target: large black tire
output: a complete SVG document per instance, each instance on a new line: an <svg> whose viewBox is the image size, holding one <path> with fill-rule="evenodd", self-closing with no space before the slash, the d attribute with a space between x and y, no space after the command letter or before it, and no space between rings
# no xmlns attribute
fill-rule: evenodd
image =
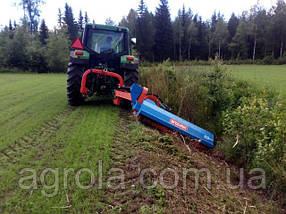
<svg viewBox="0 0 286 214"><path fill-rule="evenodd" d="M67 93L68 103L72 106L78 106L83 104L84 102L84 98L80 92L81 82L84 71L84 67L82 66L70 63L69 62L67 73Z"/></svg>
<svg viewBox="0 0 286 214"><path fill-rule="evenodd" d="M124 72L124 84L126 87L130 87L133 83L137 83L138 81L138 70L128 70Z"/></svg>

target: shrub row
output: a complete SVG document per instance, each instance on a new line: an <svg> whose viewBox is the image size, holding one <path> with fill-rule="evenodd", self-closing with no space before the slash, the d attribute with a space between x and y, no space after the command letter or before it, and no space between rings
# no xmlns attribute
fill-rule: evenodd
<svg viewBox="0 0 286 214"><path fill-rule="evenodd" d="M148 87L152 93L157 94L171 107L176 114L198 125L215 133L218 142L217 148L224 152L226 159L248 168L255 167L265 168L268 184L273 183L286 191L286 116L286 104L285 106L274 91L258 89L251 85L247 82L234 79L218 59L211 62L212 66L207 68L188 66L173 66L171 62L167 61L161 64L140 68L140 78L141 84Z"/></svg>
<svg viewBox="0 0 286 214"><path fill-rule="evenodd" d="M233 81L229 72L227 72L221 61L216 60L212 62L212 66L206 69L202 67L184 66L174 66L168 61L161 64L155 65L148 67L140 67L140 80L142 85L147 86L154 94L158 94L178 115L216 133L218 136L222 131L222 113L226 110L231 107L233 108L239 105L239 99L243 96L249 96L251 89L249 85L244 81Z"/></svg>
<svg viewBox="0 0 286 214"><path fill-rule="evenodd" d="M223 125L224 129L223 136L223 144L219 146L225 154L227 159L235 162L243 166L257 168L255 167L263 168L266 172L268 185L275 181L275 186L281 190L286 191L286 122L285 104L283 105L280 100L269 96L270 95L266 92L259 94L255 94L250 97L241 97L241 104L236 108L225 111L223 117Z"/></svg>
<svg viewBox="0 0 286 214"><path fill-rule="evenodd" d="M271 65L281 65L286 64L286 56L276 59L271 56L266 56L265 58L261 59L251 60L253 59L236 59L224 60L223 63L225 65ZM208 66L212 65L212 61L211 59L209 60L201 60L181 61L168 61L167 65L173 66L171 65L184 66L199 65L204 66L208 65ZM145 62L140 62L141 64L141 66L146 67L154 65L152 64L154 63L143 61ZM157 65L161 64L159 63L155 64Z"/></svg>
<svg viewBox="0 0 286 214"><path fill-rule="evenodd" d="M0 64L1 70L18 70L42 73L43 72L66 72L69 56L69 46L70 42L67 38L66 33L66 29L64 28L49 33L49 37L46 41L46 44L41 44L38 33L32 35L29 33L25 26L21 26L14 31L8 31L7 29L0 34Z"/></svg>

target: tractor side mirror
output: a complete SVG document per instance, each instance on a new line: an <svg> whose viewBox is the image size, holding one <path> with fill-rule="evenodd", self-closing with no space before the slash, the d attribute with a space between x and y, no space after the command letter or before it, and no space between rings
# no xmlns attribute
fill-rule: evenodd
<svg viewBox="0 0 286 214"><path fill-rule="evenodd" d="M131 44L135 46L136 44L136 38L131 38Z"/></svg>

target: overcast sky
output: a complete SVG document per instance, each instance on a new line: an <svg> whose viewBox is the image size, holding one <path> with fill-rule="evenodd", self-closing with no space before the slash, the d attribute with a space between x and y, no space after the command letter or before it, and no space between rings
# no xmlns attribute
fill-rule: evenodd
<svg viewBox="0 0 286 214"><path fill-rule="evenodd" d="M64 11L65 2L72 6L73 11L77 20L80 8L83 11L87 11L89 17L91 21L94 19L96 23L100 24L104 23L105 19L109 17L118 23L122 17L128 14L128 12L131 8L136 9L138 8L139 0L45 0L46 2L41 8L41 19L44 18L49 28L52 28L57 22L58 7ZM184 4L186 8L191 8L194 13L198 13L204 20L209 19L215 10L224 14L226 19L230 18L231 13L240 14L245 10L249 10L251 6L257 3L257 0L169 0L169 6L172 18L173 19L177 15L178 11ZM1 0L0 11L0 26L1 28L9 23L9 19L18 21L23 16L23 12L21 6L15 6L15 2L19 2L21 0ZM160 0L145 0L147 6L150 11L155 12L156 8L159 4ZM260 0L260 4L269 9L277 0Z"/></svg>

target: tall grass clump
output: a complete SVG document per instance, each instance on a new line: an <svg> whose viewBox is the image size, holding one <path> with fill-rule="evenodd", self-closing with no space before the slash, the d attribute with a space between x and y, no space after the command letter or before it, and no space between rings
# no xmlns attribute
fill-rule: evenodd
<svg viewBox="0 0 286 214"><path fill-rule="evenodd" d="M258 93L251 97L245 97L241 98L241 105L234 109L230 109L223 113L223 125L224 129L223 136L223 143L220 147L224 153L227 159L236 162L241 166L245 166L248 168L261 168L265 170L267 177L267 181L268 185L274 186L282 191L286 191L286 115L286 109L280 100L274 97L269 97L268 91L260 94Z"/></svg>
<svg viewBox="0 0 286 214"><path fill-rule="evenodd" d="M140 78L141 84L148 87L150 92L159 95L166 104L172 108L173 112L186 119L216 134L217 148L223 152L226 159L246 168L260 167L264 169L266 173L268 184L277 187L281 190L286 191L286 106L280 99L277 93L268 89L259 89L245 81L234 79L224 66L220 60L216 59L211 62L212 67L186 66L177 66L167 61L161 64L140 68Z"/></svg>
<svg viewBox="0 0 286 214"><path fill-rule="evenodd" d="M212 61L212 66L207 70L204 68L189 66L178 66L172 65L167 61L161 64L148 67L140 67L140 78L141 84L148 87L151 92L160 96L164 102L172 108L174 112L180 116L205 128L209 129L217 134L222 133L222 124L221 117L223 112L231 106L236 105L242 93L240 91L242 86L246 88L249 87L243 81L233 82L229 73L218 59Z"/></svg>

